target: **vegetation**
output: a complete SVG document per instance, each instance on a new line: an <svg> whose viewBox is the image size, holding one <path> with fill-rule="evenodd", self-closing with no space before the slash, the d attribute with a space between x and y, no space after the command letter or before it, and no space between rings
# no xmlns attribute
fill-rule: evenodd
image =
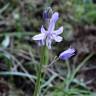
<svg viewBox="0 0 96 96"><path fill-rule="evenodd" d="M96 94L96 59L95 61L96 55L96 7L95 0L0 0L0 56L0 96L34 96L32 95L37 96L39 95L35 95L37 89L37 93L39 92L41 96L95 96ZM41 47L31 38L35 35L40 34L40 29L43 24L45 26L43 27L47 30L44 17L44 12L49 8L50 8L49 13L51 12L50 17L54 12L58 12L60 16L59 17L58 21L56 23L56 28L54 29L58 29L62 25L64 30L62 34L60 34L63 38L62 42L58 43L59 42L53 42L52 44L52 48L48 50L44 46L42 50ZM60 53L68 48L72 48L76 49L76 51L75 56L73 56L67 60L61 60L60 58L58 59ZM46 62L46 65L39 66L39 65L44 63L45 64ZM38 80L38 76L40 77L39 80ZM39 82L36 83L36 80ZM43 67L40 69L38 68ZM39 86L38 88L36 87Z"/></svg>

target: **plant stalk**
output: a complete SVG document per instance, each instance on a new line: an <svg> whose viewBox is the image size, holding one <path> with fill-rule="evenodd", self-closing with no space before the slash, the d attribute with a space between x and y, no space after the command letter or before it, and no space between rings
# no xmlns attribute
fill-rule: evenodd
<svg viewBox="0 0 96 96"><path fill-rule="evenodd" d="M40 53L41 51L40 63L37 67L37 79L35 88L34 95L32 96L40 96L41 90L40 86L41 84L42 77L41 74L42 76L42 71L43 65L47 65L48 63L48 50L46 46L42 46L44 47L41 47Z"/></svg>

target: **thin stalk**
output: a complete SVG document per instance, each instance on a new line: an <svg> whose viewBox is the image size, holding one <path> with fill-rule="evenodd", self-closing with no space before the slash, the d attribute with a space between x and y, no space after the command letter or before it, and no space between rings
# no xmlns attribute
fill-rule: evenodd
<svg viewBox="0 0 96 96"><path fill-rule="evenodd" d="M66 60L67 69L68 73L67 72L68 76L67 74L67 79L70 77L71 71L70 65L68 60Z"/></svg>
<svg viewBox="0 0 96 96"><path fill-rule="evenodd" d="M69 87L69 83L68 85L69 81L71 74L71 70L70 65L67 59L65 62L67 67L67 71L66 84L66 91Z"/></svg>
<svg viewBox="0 0 96 96"><path fill-rule="evenodd" d="M40 96L41 91L40 84L41 86L41 81L40 83L41 79L42 71L43 65L48 64L48 50L46 46L41 47L41 51L40 49L41 54L40 63L37 68L37 79L35 88L34 95L32 96Z"/></svg>

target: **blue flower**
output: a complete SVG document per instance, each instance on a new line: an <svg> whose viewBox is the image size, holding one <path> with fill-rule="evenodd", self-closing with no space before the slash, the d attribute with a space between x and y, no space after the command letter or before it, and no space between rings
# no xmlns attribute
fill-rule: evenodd
<svg viewBox="0 0 96 96"><path fill-rule="evenodd" d="M50 20L48 30L44 30L46 29L42 26L41 29L41 33L37 35L33 36L33 40L40 41L42 41L43 45L45 45L50 49L51 48L51 44L53 41L57 42L61 42L63 38L60 36L59 36L63 31L63 26L61 26L58 30L54 30L56 21L57 21L59 17L59 13L57 12L55 12L52 16Z"/></svg>
<svg viewBox="0 0 96 96"><path fill-rule="evenodd" d="M70 48L66 50L61 53L60 52L59 58L62 60L67 60L74 55L75 55L76 50L74 48Z"/></svg>

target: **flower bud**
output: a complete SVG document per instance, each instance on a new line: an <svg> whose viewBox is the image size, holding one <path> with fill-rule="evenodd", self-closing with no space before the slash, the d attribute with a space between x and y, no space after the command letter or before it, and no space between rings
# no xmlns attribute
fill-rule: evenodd
<svg viewBox="0 0 96 96"><path fill-rule="evenodd" d="M75 55L76 50L74 48L70 48L60 53L59 58L62 60L67 60L74 55Z"/></svg>
<svg viewBox="0 0 96 96"><path fill-rule="evenodd" d="M49 19L50 19L53 13L52 9L50 8L52 7L48 7L44 10L43 15L43 19L46 19L44 20Z"/></svg>

